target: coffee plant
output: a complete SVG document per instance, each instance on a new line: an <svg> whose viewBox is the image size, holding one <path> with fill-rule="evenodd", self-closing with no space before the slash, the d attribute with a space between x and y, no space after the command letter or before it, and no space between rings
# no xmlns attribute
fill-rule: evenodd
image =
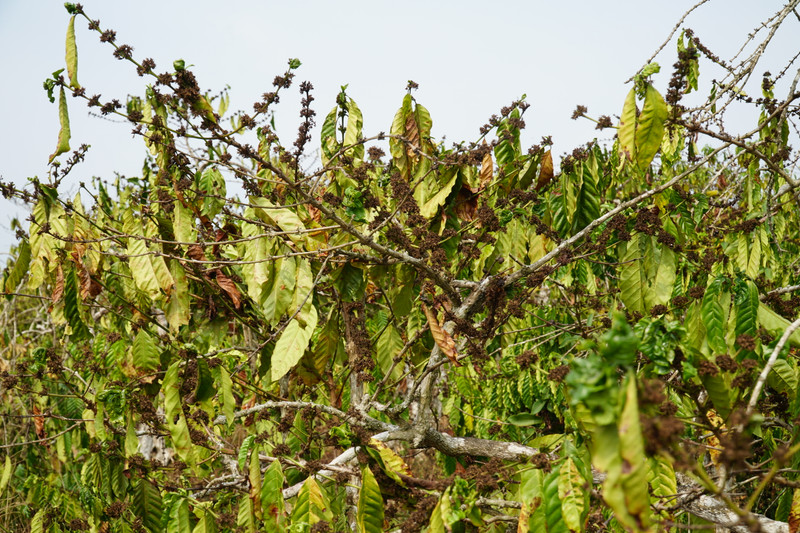
<svg viewBox="0 0 800 533"><path fill-rule="evenodd" d="M250 110L230 112L228 94L204 90L182 60L160 69L76 4L67 4L66 66L43 84L62 122L47 176L23 187L2 183L3 196L27 202L32 210L2 277L0 492L3 530L123 532L468 532L674 531L685 528L728 528L732 531L797 531L800 520L798 353L800 349L800 223L795 149L800 108L793 59L777 74L764 73L755 95L744 92L778 27L794 22L798 0L792 0L749 37L753 54L722 60L680 23L668 40L676 55L667 88L653 84L660 65L650 61L633 77L618 117L591 118L581 105L572 118L594 120L614 141L586 144L557 160L549 137L527 149L520 142L529 103L522 97L491 117L473 141L447 146L431 136L432 118L409 84L387 132L366 132L358 105L343 88L319 117L312 83L295 83L300 61L294 58ZM71 199L62 194L65 180L78 180L88 145L71 148L69 109L80 101L102 116L126 119L145 149L141 176L92 179ZM119 99L96 95L79 83L75 27L84 23L143 79L137 94ZM275 132L273 115L282 95L297 89L302 99L296 139L287 144ZM723 120L732 109L744 109L755 119L748 130L731 132ZM721 79L706 80L700 97L700 67L723 71Z"/></svg>

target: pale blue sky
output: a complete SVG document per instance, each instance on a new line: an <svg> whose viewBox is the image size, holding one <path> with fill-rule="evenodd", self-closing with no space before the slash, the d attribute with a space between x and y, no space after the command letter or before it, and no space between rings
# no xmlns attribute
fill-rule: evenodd
<svg viewBox="0 0 800 533"><path fill-rule="evenodd" d="M525 92L531 105L526 115L525 145L535 144L543 135L553 135L557 156L599 135L609 139L611 131L597 132L587 120L573 121L569 117L577 104L587 105L591 116L618 114L628 89L623 83L642 65L695 0L513 1L484 2L468 1L233 1L226 4L204 0L137 0L133 2L87 0L82 3L90 17L117 31L118 42L133 45L136 58L153 57L160 72L170 69L173 59L182 58L192 67L202 87L216 91L228 84L232 87L232 108L249 108L293 56L304 62L296 78L313 82L319 123L332 106L340 85L349 84L348 92L362 108L366 135L388 130L409 78L420 84L415 98L429 109L434 121L433 135L448 141L473 140L488 117ZM64 38L69 18L60 0L0 0L0 98L4 111L0 119L0 177L23 185L29 175L46 176L48 155L54 150L58 131L57 110L42 90L42 81L64 65ZM77 168L62 193L73 196L78 181L90 182L91 176L138 175L144 152L140 139L131 138L130 125L89 116L84 104L69 98L73 148L84 142L93 145L84 164ZM694 12L683 26L692 27L705 43L723 58L732 57L750 31L784 4L778 1L712 0ZM142 80L80 21L76 24L79 59L79 79L89 93L118 98L143 92ZM776 69L800 49L798 20L792 17L777 35L769 61L757 69L756 85L763 70ZM296 134L298 99L293 89L292 96L284 95L276 121L285 144L290 145ZM26 215L9 201L0 197L0 254L15 241L8 228L11 217ZM654 78L657 88L665 92L675 54L674 41L658 57L663 72ZM701 84L715 77L706 61L701 67Z"/></svg>

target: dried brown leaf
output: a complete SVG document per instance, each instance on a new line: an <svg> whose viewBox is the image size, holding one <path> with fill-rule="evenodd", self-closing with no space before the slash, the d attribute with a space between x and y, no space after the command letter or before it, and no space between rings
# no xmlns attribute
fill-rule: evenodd
<svg viewBox="0 0 800 533"><path fill-rule="evenodd" d="M493 178L493 172L494 166L491 151L487 151L482 160L480 175L480 190L484 190L491 182ZM484 140L484 146L486 143Z"/></svg>
<svg viewBox="0 0 800 533"><path fill-rule="evenodd" d="M478 204L478 196L470 187L465 184L464 183L458 193L455 202L455 211L459 220L467 222L474 220Z"/></svg>
<svg viewBox="0 0 800 533"><path fill-rule="evenodd" d="M405 130L405 135L408 142L407 149L407 156L411 159L418 159L417 151L421 149L419 129L413 113L409 113L406 119Z"/></svg>
<svg viewBox="0 0 800 533"><path fill-rule="evenodd" d="M554 176L553 161L551 151L549 150L543 154L541 162L539 175L535 189L539 191L548 185Z"/></svg>
<svg viewBox="0 0 800 533"><path fill-rule="evenodd" d="M207 260L203 249L200 245L196 244L192 244L188 247L187 254L189 258L195 261L205 261Z"/></svg>
<svg viewBox="0 0 800 533"><path fill-rule="evenodd" d="M63 296L65 286L65 282L63 270L61 265L59 264L56 271L56 282L51 295L51 299L54 304L58 302Z"/></svg>
<svg viewBox="0 0 800 533"><path fill-rule="evenodd" d="M34 405L33 410L33 418L34 426L36 434L39 439L44 439L46 436L44 425L44 418L41 414L39 407Z"/></svg>
<svg viewBox="0 0 800 533"><path fill-rule="evenodd" d="M455 366L462 366L458 360L458 356L454 340L450 334L442 328L437 319L435 313L431 310L423 303L422 308L426 316L434 340L441 350Z"/></svg>
<svg viewBox="0 0 800 533"><path fill-rule="evenodd" d="M217 269L215 278L217 283L232 300L236 309L240 309L241 305L241 294L234 282L219 269Z"/></svg>

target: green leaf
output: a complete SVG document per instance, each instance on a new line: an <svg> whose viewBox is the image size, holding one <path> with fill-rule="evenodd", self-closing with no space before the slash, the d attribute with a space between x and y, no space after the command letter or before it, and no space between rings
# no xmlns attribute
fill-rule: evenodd
<svg viewBox="0 0 800 533"><path fill-rule="evenodd" d="M277 381L292 369L302 357L309 344L318 320L317 311L312 305L308 314L300 313L297 318L292 319L286 327L276 343L272 358L271 375L272 381ZM301 320L306 324L301 326Z"/></svg>
<svg viewBox="0 0 800 533"><path fill-rule="evenodd" d="M522 427L541 424L544 420L542 418L531 413L521 413L514 415L510 416L507 420L507 422L513 425Z"/></svg>
<svg viewBox="0 0 800 533"><path fill-rule="evenodd" d="M140 478L133 487L131 502L131 509L134 515L142 520L142 524L152 532L162 531L161 522L161 518L163 506L160 492L150 481Z"/></svg>
<svg viewBox="0 0 800 533"><path fill-rule="evenodd" d="M236 405L232 390L232 380L227 370L223 366L219 366L220 386L220 391L223 409L223 413L226 418L226 423L229 428L234 424L234 414Z"/></svg>
<svg viewBox="0 0 800 533"><path fill-rule="evenodd" d="M247 458L250 451L255 443L255 435L248 435L243 441L239 448L238 455L238 465L240 470L244 470L247 463Z"/></svg>
<svg viewBox="0 0 800 533"><path fill-rule="evenodd" d="M723 375L719 374L713 376L706 374L699 377L708 394L708 396L719 415L724 419L729 415L732 409L733 399L732 401L730 378Z"/></svg>
<svg viewBox="0 0 800 533"><path fill-rule="evenodd" d="M661 145L664 131L664 125L668 115L666 103L658 91L652 85L647 84L642 111L638 118L638 123L635 136L636 150L636 163L639 169L644 169L649 166Z"/></svg>
<svg viewBox="0 0 800 533"><path fill-rule="evenodd" d="M239 513L236 518L236 524L238 527L237 531L242 531L248 533L255 533L256 529L256 518L253 512L253 501L251 500L249 495L245 494L239 501Z"/></svg>
<svg viewBox="0 0 800 533"><path fill-rule="evenodd" d="M64 313L71 327L73 338L77 340L88 337L90 333L83 320L80 314L80 308L78 292L79 292L77 277L74 269L70 269L65 278L64 293Z"/></svg>
<svg viewBox="0 0 800 533"><path fill-rule="evenodd" d="M330 521L333 517L332 513L326 501L321 488L312 475L306 479L298 494L292 514L292 524L301 524L312 526L322 520Z"/></svg>
<svg viewBox="0 0 800 533"><path fill-rule="evenodd" d="M255 214L263 221L268 224L272 224L278 226L282 232L286 232L288 237L296 244L302 244L306 239L305 234L301 233L306 229L304 224L295 211L282 207L277 207L268 200L263 198L251 197L250 203L257 206L254 210Z"/></svg>
<svg viewBox="0 0 800 533"><path fill-rule="evenodd" d="M279 460L275 460L270 465L265 472L262 485L261 494L261 503L267 529L267 531L279 531L285 520L285 508L282 490L285 479Z"/></svg>
<svg viewBox="0 0 800 533"><path fill-rule="evenodd" d="M401 457L384 443L371 438L369 447L365 447L372 457L376 459L385 473L400 485L406 487L405 482L400 475L409 476L413 475L410 468Z"/></svg>
<svg viewBox="0 0 800 533"><path fill-rule="evenodd" d="M360 533L379 533L383 531L384 514L382 498L380 488L374 476L367 465L362 468L362 483L359 495L357 511L357 519L358 529Z"/></svg>
<svg viewBox="0 0 800 533"><path fill-rule="evenodd" d="M724 321L724 315L721 300L721 288L724 278L718 277L708 285L702 301L701 312L703 323L706 329L708 342L709 346L714 353L723 354L727 352L727 347L725 342Z"/></svg>
<svg viewBox="0 0 800 533"><path fill-rule="evenodd" d="M637 120L636 97L635 89L632 88L627 95L620 118L620 122L618 132L618 136L620 147L620 156L624 159L629 160L633 160L636 154L636 124Z"/></svg>
<svg viewBox="0 0 800 533"><path fill-rule="evenodd" d="M22 240L19 245L16 257L12 267L6 271L4 279L4 290L8 293L16 292L17 288L28 271L31 259L31 249L28 240ZM9 294L8 299L12 298Z"/></svg>
<svg viewBox="0 0 800 533"><path fill-rule="evenodd" d="M178 201L174 203L173 214L173 228L175 237L179 242L188 243L194 243L197 239L197 231L195 227L195 219L194 215L189 208L184 206L182 202Z"/></svg>
<svg viewBox="0 0 800 533"><path fill-rule="evenodd" d="M34 515L31 521L31 533L44 533L44 519L45 509L39 509Z"/></svg>
<svg viewBox="0 0 800 533"><path fill-rule="evenodd" d="M648 459L649 470L648 477L653 496L663 498L665 503L669 501L677 492L677 483L674 468L670 462L662 458L653 457Z"/></svg>
<svg viewBox="0 0 800 533"><path fill-rule="evenodd" d="M758 310L758 321L767 331L772 337L780 338L791 323L764 304L760 302ZM789 344L795 347L800 347L800 331L796 330L789 337Z"/></svg>
<svg viewBox="0 0 800 533"><path fill-rule="evenodd" d="M70 18L66 38L66 58L67 70L70 81L69 86L74 89L79 89L80 85L77 78L78 62L77 46L76 45L74 24L76 16L74 15Z"/></svg>
<svg viewBox="0 0 800 533"><path fill-rule="evenodd" d="M558 496L561 502L563 520L567 527L572 531L581 531L584 514L587 509L584 496L586 483L581 474L575 462L568 456L559 468L558 487Z"/></svg>
<svg viewBox="0 0 800 533"><path fill-rule="evenodd" d="M12 466L11 456L7 454L4 461L4 465L2 473L0 476L0 496L4 493L11 476Z"/></svg>
<svg viewBox="0 0 800 533"><path fill-rule="evenodd" d="M451 193L458 179L457 167L454 167L445 174L445 183L438 191L428 196L424 204L420 205L420 214L429 219L436 215L440 206L442 206Z"/></svg>
<svg viewBox="0 0 800 533"><path fill-rule="evenodd" d="M649 524L650 501L648 492L646 460L638 408L636 380L632 371L628 377L628 382L625 394L625 402L619 423L619 448L622 461L621 466L622 470L620 478L625 497L627 512L635 518L636 522L644 528Z"/></svg>
<svg viewBox="0 0 800 533"><path fill-rule="evenodd" d="M209 166L198 178L198 188L204 195L202 202L202 213L210 218L214 218L218 214L219 214L224 206L224 199L226 195L226 185L224 177L218 169L214 166Z"/></svg>
<svg viewBox="0 0 800 533"><path fill-rule="evenodd" d="M191 533L192 530L189 513L188 499L182 498L181 499L173 503L170 509L166 530L167 533Z"/></svg>
<svg viewBox="0 0 800 533"><path fill-rule="evenodd" d="M165 313L171 332L177 333L181 326L188 325L191 319L190 292L185 270L179 261L175 259L170 259L170 276L174 283L174 287L170 295L166 306Z"/></svg>
<svg viewBox="0 0 800 533"><path fill-rule="evenodd" d="M152 253L147 247L141 223L135 218L131 209L126 209L123 213L123 230L127 235L127 247L126 252L132 276L137 287L148 295L151 299L155 300L161 298L161 286L155 272L151 258Z"/></svg>
<svg viewBox="0 0 800 533"><path fill-rule="evenodd" d="M70 150L70 146L69 142L71 137L70 125L66 98L65 89L61 86L59 100L59 111L60 129L56 149L54 153L50 155L48 163L52 163L57 156Z"/></svg>
<svg viewBox="0 0 800 533"><path fill-rule="evenodd" d="M559 497L559 486L560 472L561 464L543 479L543 498L546 528L547 533L567 533L568 529L562 512L562 503Z"/></svg>
<svg viewBox="0 0 800 533"><path fill-rule="evenodd" d="M620 297L628 310L644 314L646 310L645 294L646 288L646 278L642 268L642 260L648 247L643 243L647 236L638 232L633 234L620 261L622 263L619 270Z"/></svg>
<svg viewBox="0 0 800 533"><path fill-rule="evenodd" d="M294 257L284 257L274 262L274 270L275 274L268 294L262 306L265 317L272 323L277 323L283 315L289 308L295 293L295 288L297 263Z"/></svg>
<svg viewBox="0 0 800 533"><path fill-rule="evenodd" d="M337 116L339 108L337 104L330 112L327 116L320 129L321 149L321 159L323 165L327 165L331 158L335 155L339 148L336 138L336 128Z"/></svg>
<svg viewBox="0 0 800 533"><path fill-rule="evenodd" d="M214 515L209 509L204 509L192 532L193 533L217 533L218 529ZM197 514L199 507L195 506L194 514Z"/></svg>
<svg viewBox="0 0 800 533"><path fill-rule="evenodd" d="M768 384L773 388L780 393L786 393L790 399L794 398L797 392L798 382L797 370L795 365L784 359L777 359L768 377Z"/></svg>
<svg viewBox="0 0 800 533"><path fill-rule="evenodd" d="M152 382L153 376L160 366L160 351L153 338L143 328L135 337L130 349L129 357L133 367L135 368L137 376L151 376L148 382Z"/></svg>
<svg viewBox="0 0 800 533"><path fill-rule="evenodd" d="M348 98L347 110L348 118L343 142L344 146L354 146L346 150L346 154L353 159L354 164L359 164L363 158L364 154L364 145L360 144L356 146L362 134L363 118L362 113L352 98Z"/></svg>
<svg viewBox="0 0 800 533"><path fill-rule="evenodd" d="M183 461L190 465L196 464L195 453L188 426L183 412L180 391L181 385L178 379L178 374L181 361L177 360L166 371L161 389L164 394L165 417L175 450Z"/></svg>
<svg viewBox="0 0 800 533"><path fill-rule="evenodd" d="M390 379L394 380L398 379L402 376L403 368L401 364L394 365L394 359L400 352L405 345L400 334L392 324L388 324L381 335L379 336L375 346L378 365L384 376L391 370L392 372Z"/></svg>

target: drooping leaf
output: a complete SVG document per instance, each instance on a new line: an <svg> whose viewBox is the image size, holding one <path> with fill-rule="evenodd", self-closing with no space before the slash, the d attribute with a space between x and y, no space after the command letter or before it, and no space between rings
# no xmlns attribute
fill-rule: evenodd
<svg viewBox="0 0 800 533"><path fill-rule="evenodd" d="M659 92L651 85L647 83L643 107L639 116L635 135L636 153L636 163L639 169L644 169L649 166L661 145L664 131L664 125L668 115L667 106Z"/></svg>
<svg viewBox="0 0 800 533"><path fill-rule="evenodd" d="M27 274L31 259L31 249L28 240L22 240L19 245L16 258L12 266L5 274L3 286L6 293L12 293L16 291L24 276Z"/></svg>
<svg viewBox="0 0 800 533"><path fill-rule="evenodd" d="M285 521L285 511L284 500L282 490L285 479L279 460L272 462L264 473L261 492L261 504L263 511L265 524L267 531L271 533L280 531Z"/></svg>
<svg viewBox="0 0 800 533"><path fill-rule="evenodd" d="M456 367L462 364L458 361L458 355L456 351L455 341L449 333L441 327L435 314L423 302L422 308L428 321L428 324L435 342L440 349Z"/></svg>
<svg viewBox="0 0 800 533"><path fill-rule="evenodd" d="M535 188L538 192L546 187L552 180L554 176L553 162L551 150L547 150L542 156L541 166L537 182Z"/></svg>
<svg viewBox="0 0 800 533"><path fill-rule="evenodd" d="M623 159L632 160L636 157L636 129L637 119L636 96L635 90L633 87L626 97L622 112L620 116L620 122L618 132L618 136L620 148L620 155Z"/></svg>
<svg viewBox="0 0 800 533"><path fill-rule="evenodd" d="M165 417L175 450L184 462L190 465L195 464L195 455L194 446L191 440L189 428L183 412L181 397L181 387L178 378L178 374L181 361L174 361L167 370L163 379L162 388L164 395L164 401Z"/></svg>
<svg viewBox="0 0 800 533"><path fill-rule="evenodd" d="M140 378L144 383L151 383L155 378L155 374L160 365L160 351L157 346L151 335L142 328L136 336L129 350L128 357L129 370L128 375L132 377Z"/></svg>
<svg viewBox="0 0 800 533"><path fill-rule="evenodd" d="M794 488L792 495L791 507L788 519L789 533L797 533L800 529L800 488Z"/></svg>
<svg viewBox="0 0 800 533"><path fill-rule="evenodd" d="M236 405L232 390L232 381L229 373L224 367L220 366L219 369L220 383L220 391L223 409L223 413L226 418L226 423L229 428L234 424L234 414Z"/></svg>
<svg viewBox="0 0 800 533"><path fill-rule="evenodd" d="M76 89L80 89L80 85L77 78L78 66L78 58L74 27L76 15L74 15L70 18L66 38L66 60L67 70L70 82L69 83L70 88Z"/></svg>
<svg viewBox="0 0 800 533"><path fill-rule="evenodd" d="M272 358L271 377L273 381L277 381L292 369L302 357L309 344L318 320L317 312L314 306L310 306L308 314L301 313L298 317L291 320L276 343Z"/></svg>
<svg viewBox="0 0 800 533"><path fill-rule="evenodd" d="M71 137L71 132L65 90L62 86L60 90L59 101L59 118L61 128L59 134L56 148L53 154L50 155L48 163L52 163L57 156L70 150L70 146L69 142Z"/></svg>
<svg viewBox="0 0 800 533"><path fill-rule="evenodd" d="M412 476L411 469L399 455L384 443L371 438L369 451L376 450L378 462L386 474L397 482L400 486L405 486L405 482L401 476Z"/></svg>
<svg viewBox="0 0 800 533"><path fill-rule="evenodd" d="M568 529L573 532L578 532L582 530L583 517L585 509L584 490L586 483L572 458L567 457L559 470L558 485L558 496L561 502L563 520Z"/></svg>
<svg viewBox="0 0 800 533"><path fill-rule="evenodd" d="M133 487L131 502L131 509L134 515L142 520L142 524L152 532L157 532L162 531L161 522L161 518L163 507L161 495L158 489L149 481L145 479L138 479Z"/></svg>
<svg viewBox="0 0 800 533"><path fill-rule="evenodd" d="M718 277L709 284L703 297L701 309L702 318L707 334L709 347L716 353L725 353L727 350L725 339L722 302L720 302L722 282L724 278Z"/></svg>
<svg viewBox="0 0 800 533"><path fill-rule="evenodd" d="M362 484L359 493L359 497L357 511L357 520L358 528L360 533L379 533L384 531L383 523L384 521L384 506L380 488L374 476L368 466L362 467Z"/></svg>

